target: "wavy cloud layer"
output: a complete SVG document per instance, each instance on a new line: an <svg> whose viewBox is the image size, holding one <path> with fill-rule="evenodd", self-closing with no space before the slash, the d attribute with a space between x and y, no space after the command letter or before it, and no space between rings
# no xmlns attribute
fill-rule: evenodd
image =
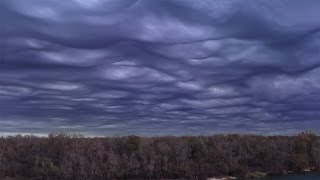
<svg viewBox="0 0 320 180"><path fill-rule="evenodd" d="M27 1L13 0L1 0L0 5L0 130L3 134L18 133L31 133L40 134L56 131L78 132L90 135L134 134L143 135L232 133L289 134L306 129L320 129L320 34L320 0L250 0L245 2L241 0L163 0L159 1L141 0L85 0L53 1L31 0Z"/></svg>

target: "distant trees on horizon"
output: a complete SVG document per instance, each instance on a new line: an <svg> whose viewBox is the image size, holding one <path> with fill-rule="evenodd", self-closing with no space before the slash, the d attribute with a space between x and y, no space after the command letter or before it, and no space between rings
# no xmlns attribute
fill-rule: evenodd
<svg viewBox="0 0 320 180"><path fill-rule="evenodd" d="M305 169L320 170L320 138L311 132L304 132L294 136L272 136L238 135L187 136L179 137L170 136L164 137L140 137L136 136L93 138L85 138L81 135L51 134L46 138L19 135L0 138L0 179L7 177L13 177L18 179L51 180L84 180L117 179L205 179L209 177L225 176L229 175L244 178L249 178L249 174L255 172L265 172L271 174L282 174L290 171L299 172Z"/></svg>

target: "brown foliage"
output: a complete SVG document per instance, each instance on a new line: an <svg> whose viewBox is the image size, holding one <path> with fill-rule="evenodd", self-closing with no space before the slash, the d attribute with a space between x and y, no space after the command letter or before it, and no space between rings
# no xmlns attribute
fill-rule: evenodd
<svg viewBox="0 0 320 180"><path fill-rule="evenodd" d="M79 180L120 179L204 179L208 177L229 175L240 177L245 177L251 172L264 172L278 174L288 171L300 171L307 168L320 169L320 138L311 133L307 132L294 136L269 136L271 137L248 135L224 135L202 136L170 137L142 137L134 136L120 137L88 138L78 135L56 134L50 134L48 138L43 138L31 136L19 136L0 138L0 179L7 177L12 177L39 180L44 179L51 180Z"/></svg>

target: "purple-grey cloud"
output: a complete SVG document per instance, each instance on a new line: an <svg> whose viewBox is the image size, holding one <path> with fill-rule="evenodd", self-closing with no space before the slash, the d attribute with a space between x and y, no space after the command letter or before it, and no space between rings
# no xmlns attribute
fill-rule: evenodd
<svg viewBox="0 0 320 180"><path fill-rule="evenodd" d="M269 134L288 134L307 129L320 129L319 101L320 97L320 34L320 2L313 0L302 1L296 0L251 0L244 2L240 0L203 0L199 1L187 0L86 0L52 1L31 0L27 1L11 0L2 0L0 4L0 128L1 134L22 133L30 133L43 134L54 131L80 132L89 135L133 134L143 135L184 134L204 134L230 132Z"/></svg>

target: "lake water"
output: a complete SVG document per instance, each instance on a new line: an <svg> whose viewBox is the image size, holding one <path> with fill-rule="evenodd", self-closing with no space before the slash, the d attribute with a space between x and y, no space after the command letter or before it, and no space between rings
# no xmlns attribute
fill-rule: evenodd
<svg viewBox="0 0 320 180"><path fill-rule="evenodd" d="M320 173L308 173L306 174L302 174L296 175L298 174L284 176L274 177L268 177L260 179L262 180L320 180Z"/></svg>

